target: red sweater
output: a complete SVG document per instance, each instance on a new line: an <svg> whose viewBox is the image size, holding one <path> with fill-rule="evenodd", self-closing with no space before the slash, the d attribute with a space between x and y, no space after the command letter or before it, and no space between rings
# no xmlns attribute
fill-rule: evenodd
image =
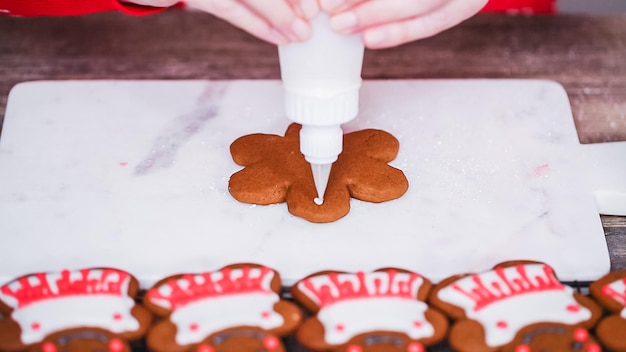
<svg viewBox="0 0 626 352"><path fill-rule="evenodd" d="M110 11L119 11L131 15L141 15L154 13L164 10L161 8L142 6L129 3L121 2L117 0L0 0L0 14L4 13L9 15L30 17L33 16L68 16L81 15L99 12Z"/></svg>
<svg viewBox="0 0 626 352"><path fill-rule="evenodd" d="M120 11L132 15L141 15L153 13L161 11L161 8L149 7L137 5L121 2L117 0L0 0L0 14L6 14L18 16L57 16L80 15L98 12L109 11ZM490 0L483 10L487 12L535 13L547 14L554 13L556 0Z"/></svg>

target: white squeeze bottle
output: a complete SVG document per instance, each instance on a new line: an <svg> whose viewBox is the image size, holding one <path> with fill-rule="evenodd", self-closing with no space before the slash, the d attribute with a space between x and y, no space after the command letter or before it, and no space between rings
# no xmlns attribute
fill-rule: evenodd
<svg viewBox="0 0 626 352"><path fill-rule="evenodd" d="M318 197L314 200L318 205L322 203L332 164L341 152L343 144L343 131L340 125L355 118L358 114L359 96L364 49L360 34L342 35L331 30L328 17L324 12L312 20L312 37L307 41L279 46L279 60L285 95L285 110L288 118L302 125L300 136L300 150L311 166Z"/></svg>

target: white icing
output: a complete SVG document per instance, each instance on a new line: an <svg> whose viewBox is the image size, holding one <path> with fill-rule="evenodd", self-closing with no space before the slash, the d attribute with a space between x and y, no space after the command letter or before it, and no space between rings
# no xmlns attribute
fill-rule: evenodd
<svg viewBox="0 0 626 352"><path fill-rule="evenodd" d="M511 292L501 277L497 275L495 271L491 271L479 275L482 282L486 284L483 288L495 296L500 294L492 288L491 283L498 283L506 297L481 307L477 305L477 301L458 291L454 285L468 292L477 287L473 276L467 276L440 290L437 297L443 301L461 307L465 312L467 318L478 321L484 327L487 346L499 346L510 342L520 329L531 324L541 322L551 322L569 324L575 324L591 318L591 312L586 308L578 304L573 295L573 288L563 285L558 289L525 292L521 294L508 296ZM532 284L538 284L534 276L541 276L544 281L548 278L542 273L544 265L525 265L525 269ZM520 276L515 267L508 267L504 272L509 281Z"/></svg>
<svg viewBox="0 0 626 352"><path fill-rule="evenodd" d="M254 326L269 329L283 325L283 317L274 311L273 306L279 299L278 294L272 293L255 292L257 293L236 294L219 297L213 297L191 303L178 309L171 314L170 319L177 327L176 342L180 345L195 343L199 342L211 334L231 327L244 326Z"/></svg>
<svg viewBox="0 0 626 352"><path fill-rule="evenodd" d="M115 333L137 330L140 325L130 312L135 303L133 298L107 295L84 296L68 296L34 303L22 308L14 310L11 316L19 325L22 332L21 339L24 344L32 344L40 341L46 336L54 332L79 327L100 327Z"/></svg>
<svg viewBox="0 0 626 352"><path fill-rule="evenodd" d="M434 328L425 318L424 313L428 306L423 302L415 300L409 300L398 298L377 298L364 298L341 302L321 310L317 316L324 327L325 341L330 344L343 344L353 337L363 333L375 331L390 331L406 333L411 339L416 339L433 336Z"/></svg>

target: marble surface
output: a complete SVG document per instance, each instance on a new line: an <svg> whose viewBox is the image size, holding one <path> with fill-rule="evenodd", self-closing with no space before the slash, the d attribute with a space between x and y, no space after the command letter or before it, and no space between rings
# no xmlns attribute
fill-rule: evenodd
<svg viewBox="0 0 626 352"><path fill-rule="evenodd" d="M228 176L241 168L231 161L228 145L239 136L258 132L282 134L289 123L282 109L282 89L279 81L59 81L22 83L10 93L0 148L0 282L34 271L93 266L115 266L135 274L145 286L166 275L182 271L213 270L236 261L259 262L279 270L287 284L318 270L370 270L385 266L395 266L419 272L435 281L459 272L484 270L505 259L535 259L551 263L562 280L592 280L609 271L609 256L591 186L584 174L586 163L577 138L567 97L560 85L546 80L402 80L365 82L361 92L360 117L345 126L346 132L364 128L381 128L395 135L402 142L399 155L392 165L404 170L411 187L403 198L380 205L354 201L347 217L331 224L313 224L289 215L284 204L257 207L236 202L227 191Z"/></svg>

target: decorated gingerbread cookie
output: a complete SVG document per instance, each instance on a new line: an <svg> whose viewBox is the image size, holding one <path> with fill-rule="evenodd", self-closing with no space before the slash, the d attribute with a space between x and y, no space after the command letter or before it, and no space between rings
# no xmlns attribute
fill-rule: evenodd
<svg viewBox="0 0 626 352"><path fill-rule="evenodd" d="M253 264L238 264L225 267L218 271L193 274L180 274L163 279L148 290L144 298L144 304L162 318L149 332L147 338L148 347L154 352L227 352L231 351L246 352L281 352L285 350L280 338L294 331L301 322L302 313L299 307L280 298L281 281L278 273L270 268Z"/></svg>
<svg viewBox="0 0 626 352"><path fill-rule="evenodd" d="M297 332L297 339L306 347L316 351L373 352L377 351L400 352L425 352L425 347L441 341L447 332L448 325L446 316L424 303L432 285L429 280L415 273L397 269L382 269L371 273L360 272L354 273L325 272L312 275L300 281L292 287L293 297L315 315L304 322Z"/></svg>
<svg viewBox="0 0 626 352"><path fill-rule="evenodd" d="M590 285L590 294L605 308L612 313L608 316L603 318L599 323L596 329L596 335L604 345L612 351L626 351L626 270L609 273Z"/></svg>
<svg viewBox="0 0 626 352"><path fill-rule="evenodd" d="M319 205L314 202L317 195L310 166L300 152L299 141L300 125L291 124L284 136L261 134L248 135L235 140L231 146L231 153L234 161L245 168L232 175L229 181L229 191L234 198L245 203L264 205L286 202L290 213L316 223L332 222L341 218L349 212L351 197L365 201L380 203L401 197L408 190L408 181L402 172L387 164L396 157L400 143L390 134L380 130L368 129L344 135L343 151L333 165L323 203Z"/></svg>
<svg viewBox="0 0 626 352"><path fill-rule="evenodd" d="M23 276L0 287L0 311L4 317L0 321L0 351L87 352L95 351L108 352L130 352L129 342L143 338L152 321L152 315L134 300L139 288L137 280L125 271L109 268L98 268L73 271L66 270L59 273L39 273Z"/></svg>
<svg viewBox="0 0 626 352"><path fill-rule="evenodd" d="M600 348L586 330L592 328L601 316L602 310L593 300L577 292L572 288L559 282L552 268L544 263L525 261L513 261L500 264L490 271L477 274L458 275L445 279L434 288L429 299L432 305L441 309L455 320L450 332L449 341L452 347L460 351L499 351L503 350L520 352L531 351L576 351L599 352Z"/></svg>

